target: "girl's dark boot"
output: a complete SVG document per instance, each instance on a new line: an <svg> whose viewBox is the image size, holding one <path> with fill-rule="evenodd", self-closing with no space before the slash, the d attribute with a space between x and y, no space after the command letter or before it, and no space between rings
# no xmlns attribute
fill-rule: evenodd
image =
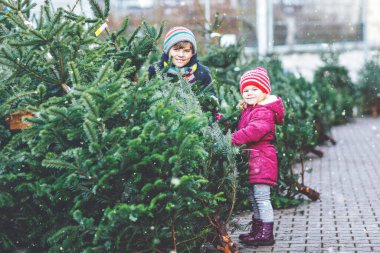
<svg viewBox="0 0 380 253"><path fill-rule="evenodd" d="M251 228L249 232L250 233L244 233L239 235L239 240L243 241L247 238L256 236L256 235L261 228L262 221L258 219L255 219L253 215L252 214Z"/></svg>
<svg viewBox="0 0 380 253"><path fill-rule="evenodd" d="M275 223L272 222L268 223L262 223L261 228L257 233L256 235L251 237L251 236L243 240L243 243L254 246L272 246L275 242L273 234L273 228L274 224Z"/></svg>

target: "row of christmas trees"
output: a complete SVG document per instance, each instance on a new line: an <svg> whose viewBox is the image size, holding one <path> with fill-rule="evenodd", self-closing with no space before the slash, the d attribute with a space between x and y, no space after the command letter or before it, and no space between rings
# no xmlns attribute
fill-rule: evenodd
<svg viewBox="0 0 380 253"><path fill-rule="evenodd" d="M100 27L104 28L109 11L109 1L105 1L104 10L93 0L89 1L95 18L79 16L63 9L51 10L48 2L42 7L40 17L31 21L28 14L33 5L26 0L0 0L4 7L0 17L0 68L1 74L0 95L0 249L5 252L25 248L33 252L167 252L171 250L181 252L196 252L205 241L217 242L218 234L234 212L248 207L245 197L245 165L237 149L230 145L229 133L234 130L238 118L235 106L240 97L237 85L239 77L243 72L260 64L269 70L274 91L283 98L287 112L284 126L278 128L278 142L280 162L280 185L275 189L273 202L277 208L299 204L299 177L292 170L292 165L301 159L307 150L311 150L327 136L329 128L334 124L344 122L351 117L354 90L346 70L330 61L317 72L313 83L284 71L279 61L273 58L241 62L242 48L240 44L222 48L218 42L208 46L203 62L212 69L217 101L195 86L191 88L181 79L174 85L162 78L147 79L146 67L158 53L156 49L162 30L144 23L132 33L128 33L128 18L118 31L111 32L106 28L99 37ZM210 113L217 107L227 120L215 124ZM214 32L220 24L215 21Z"/></svg>

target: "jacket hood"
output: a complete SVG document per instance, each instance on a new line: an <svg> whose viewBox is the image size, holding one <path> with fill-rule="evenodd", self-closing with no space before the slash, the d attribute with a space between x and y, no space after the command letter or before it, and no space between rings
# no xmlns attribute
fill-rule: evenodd
<svg viewBox="0 0 380 253"><path fill-rule="evenodd" d="M275 113L275 118L276 124L282 124L284 120L285 113L285 109L283 105L282 99L279 97L274 101L270 103L263 105L264 106L271 110Z"/></svg>

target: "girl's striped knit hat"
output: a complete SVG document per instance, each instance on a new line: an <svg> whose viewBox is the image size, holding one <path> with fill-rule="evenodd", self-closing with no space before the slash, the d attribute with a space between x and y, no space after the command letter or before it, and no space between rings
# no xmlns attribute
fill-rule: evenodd
<svg viewBox="0 0 380 253"><path fill-rule="evenodd" d="M240 92L243 93L244 88L247 86L252 85L258 88L262 91L267 94L270 94L271 92L270 80L268 75L266 69L260 67L255 68L257 69L251 70L243 74L240 80Z"/></svg>
<svg viewBox="0 0 380 253"><path fill-rule="evenodd" d="M195 37L193 33L189 29L185 27L177 26L169 30L165 37L164 43L164 47L163 49L164 53L168 54L169 50L173 46L177 43L183 41L187 41L191 43L193 45L194 53L195 54L197 50L197 47Z"/></svg>

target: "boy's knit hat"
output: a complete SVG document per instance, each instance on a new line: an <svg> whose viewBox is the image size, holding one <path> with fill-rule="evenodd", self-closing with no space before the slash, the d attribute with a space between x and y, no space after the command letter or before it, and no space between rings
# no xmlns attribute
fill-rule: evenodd
<svg viewBox="0 0 380 253"><path fill-rule="evenodd" d="M169 30L165 37L164 43L164 47L163 49L164 53L168 54L169 50L173 46L177 43L183 41L187 41L191 43L193 45L194 53L196 53L197 49L197 47L195 37L193 33L189 29L185 27L177 26Z"/></svg>
<svg viewBox="0 0 380 253"><path fill-rule="evenodd" d="M249 85L252 85L258 88L262 91L267 94L270 94L271 92L270 80L268 75L266 69L260 67L255 68L257 69L251 70L243 74L240 80L240 92L243 93L244 88Z"/></svg>

